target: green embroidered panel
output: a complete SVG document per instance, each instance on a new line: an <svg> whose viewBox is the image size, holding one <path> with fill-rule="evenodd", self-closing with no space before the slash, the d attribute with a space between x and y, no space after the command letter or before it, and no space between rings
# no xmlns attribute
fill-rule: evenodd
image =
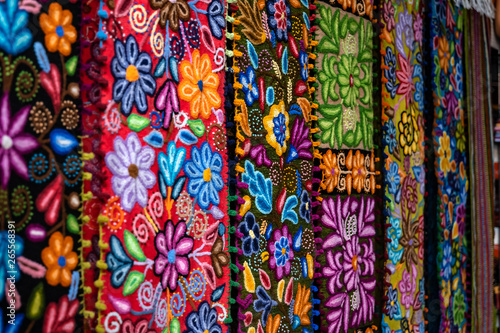
<svg viewBox="0 0 500 333"><path fill-rule="evenodd" d="M373 30L371 22L326 4L320 4L317 13L319 24L316 37L318 41L316 65L318 72L319 87L317 96L319 101L318 118L321 147L338 149L347 148L356 148L369 149L373 148L372 62L372 42Z"/></svg>

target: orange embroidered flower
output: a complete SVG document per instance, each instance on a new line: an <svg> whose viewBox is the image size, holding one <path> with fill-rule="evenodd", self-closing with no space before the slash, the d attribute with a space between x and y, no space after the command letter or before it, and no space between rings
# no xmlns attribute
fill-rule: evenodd
<svg viewBox="0 0 500 333"><path fill-rule="evenodd" d="M312 305L309 300L311 291L309 287L306 290L305 284L302 289L300 283L299 283L293 312L294 316L294 329L297 324L296 317L297 317L301 326L309 326L311 323L308 313L312 308Z"/></svg>
<svg viewBox="0 0 500 333"><path fill-rule="evenodd" d="M64 287L68 287L71 283L72 275L72 271L77 265L78 261L78 257L76 253L72 251L73 247L73 239L69 236L64 237L60 232L56 232L49 238L49 246L42 250L42 260L47 268L46 275L46 279L49 284L53 286L60 284Z"/></svg>
<svg viewBox="0 0 500 333"><path fill-rule="evenodd" d="M438 52L440 68L444 70L445 74L448 74L449 64L449 63L451 56L449 45L449 44L445 36L438 38Z"/></svg>
<svg viewBox="0 0 500 333"><path fill-rule="evenodd" d="M45 12L40 15L40 25L45 34L45 43L49 52L55 52L59 51L62 55L67 56L71 55L71 44L75 42L77 38L77 33L75 27L71 25L73 17L72 13L68 10L63 10L61 5L55 1L49 6L48 16Z"/></svg>
<svg viewBox="0 0 500 333"><path fill-rule="evenodd" d="M444 172L444 174L446 177L451 168L450 158L451 158L450 138L447 133L448 132L443 132L443 136L439 138L439 146L437 154L439 158L440 169Z"/></svg>
<svg viewBox="0 0 500 333"><path fill-rule="evenodd" d="M323 180L321 184L322 189L326 189L327 192L330 193L337 187L339 181L340 175L340 169L338 164L338 160L336 154L329 150L323 155L322 165L321 163L320 167L323 171Z"/></svg>
<svg viewBox="0 0 500 333"><path fill-rule="evenodd" d="M272 314L269 314L266 327L266 333L277 333L281 322L281 317L278 313L273 320Z"/></svg>
<svg viewBox="0 0 500 333"><path fill-rule="evenodd" d="M212 72L210 59L207 54L200 55L199 50L195 50L192 55L192 62L185 60L180 64L180 71L182 75L182 79L178 87L178 92L181 99L190 103L191 116L197 120L201 112L202 117L207 119L211 116L211 107L218 108L221 104L221 99L217 91L219 84L219 79L217 75Z"/></svg>
<svg viewBox="0 0 500 333"><path fill-rule="evenodd" d="M351 170L351 174L347 175L347 191L350 196L351 192L351 187L358 191L359 194L363 190L367 171L364 164L364 156L359 152L361 151L356 151L354 157L351 150L349 153L346 159L346 164L347 168Z"/></svg>

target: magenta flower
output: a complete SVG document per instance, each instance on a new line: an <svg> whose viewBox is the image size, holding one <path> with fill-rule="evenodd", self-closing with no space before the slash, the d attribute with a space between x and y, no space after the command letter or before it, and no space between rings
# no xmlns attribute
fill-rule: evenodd
<svg viewBox="0 0 500 333"><path fill-rule="evenodd" d="M342 256L342 252L339 251L334 253L333 251L329 250L326 253L326 258L327 266L323 266L323 276L329 277L327 285L328 290L330 294L334 294L343 287L343 281L342 277L343 271Z"/></svg>
<svg viewBox="0 0 500 333"><path fill-rule="evenodd" d="M164 291L168 286L171 291L176 291L178 276L187 276L190 269L190 263L187 255L192 251L194 242L192 238L186 235L186 224L183 220L175 226L171 220L168 219L164 232L159 232L155 239L155 244L158 254L155 259L154 272L156 276L161 276L161 281Z"/></svg>
<svg viewBox="0 0 500 333"><path fill-rule="evenodd" d="M269 242L269 249L270 255L269 262L269 266L271 270L275 271L275 273L277 280L281 280L285 274L286 277L290 274L291 268L291 261L293 260L292 239L291 235L288 231L288 228L285 224L280 231L280 229L275 230L273 234L273 240Z"/></svg>
<svg viewBox="0 0 500 333"><path fill-rule="evenodd" d="M402 280L398 283L399 290L401 294L401 303L408 311L413 304L414 294L416 290L416 270L415 265L413 271L415 272L414 276L409 272L405 269L402 276Z"/></svg>
<svg viewBox="0 0 500 333"><path fill-rule="evenodd" d="M27 180L28 178L28 168L22 156L31 152L39 146L39 144L34 136L23 132L29 114L30 106L26 106L19 110L15 116L11 119L11 112L8 91L2 97L0 103L0 160L1 180L2 188L6 188L10 178L11 168L20 176Z"/></svg>

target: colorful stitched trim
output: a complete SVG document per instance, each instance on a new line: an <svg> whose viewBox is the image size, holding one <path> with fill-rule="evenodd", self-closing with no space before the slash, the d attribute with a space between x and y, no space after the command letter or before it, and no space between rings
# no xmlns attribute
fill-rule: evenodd
<svg viewBox="0 0 500 333"><path fill-rule="evenodd" d="M315 117L311 115L312 107L309 83L315 80L309 76L309 63L311 46L316 43L310 37L309 5L307 1L296 1L275 0L271 1L237 0L238 6L231 19L235 26L234 45L235 98L238 146L235 150L240 159L236 169L238 173L238 209L235 213L238 222L236 232L238 251L240 291L237 300L239 307L239 330L246 332L270 333L295 331L308 332L312 329L311 324L313 302L311 285L314 272L315 243L311 217L312 162L313 158L310 123Z"/></svg>
<svg viewBox="0 0 500 333"><path fill-rule="evenodd" d="M96 307L99 311L98 331L144 331L197 332L222 333L228 330L224 322L229 318L229 257L227 181L228 175L224 103L226 2L220 0L193 2L184 1L166 2L150 0L133 3L129 1L111 1L100 6L105 13L100 25L108 36L102 42L107 63L100 69L109 86L101 91L106 107L104 113L101 145L104 152L105 180L103 192L109 194L99 215L101 243L106 245L97 264L101 270L98 285L100 291ZM115 126L109 119L120 119Z"/></svg>
<svg viewBox="0 0 500 333"><path fill-rule="evenodd" d="M0 13L3 19L0 31L0 54L2 94L0 98L0 186L0 246L2 266L0 272L1 327L10 330L52 332L64 329L72 331L81 326L80 319L77 313L79 302L77 298L80 279L78 268L78 239L80 235L79 215L82 166L80 151L80 93L77 68L78 54L77 30L79 19L76 14L79 7L73 0L62 5L55 1L27 3L15 0L6 0L0 4ZM8 306L15 307L15 311L9 310ZM14 311L14 317L8 318Z"/></svg>
<svg viewBox="0 0 500 333"><path fill-rule="evenodd" d="M318 3L315 13L317 28L315 36L319 43L316 49L316 67L318 71L317 102L318 132L315 136L318 146L314 154L320 167L314 167L318 176L318 191L314 199L317 252L317 266L314 283L318 290L318 297L321 301L318 307L320 315L317 319L321 332L376 332L380 326L380 311L381 295L375 286L383 282L382 256L375 254L383 251L381 219L375 220L381 211L372 195L379 189L380 173L375 165L381 166L375 154L374 121L375 109L373 99L374 94L373 51L373 29L371 21L359 17L354 6L352 13L344 11L346 7L345 1L341 9L325 3Z"/></svg>
<svg viewBox="0 0 500 333"><path fill-rule="evenodd" d="M439 222L439 238L438 267L440 282L442 316L439 332L448 332L456 329L461 330L467 325L468 320L465 315L469 308L466 296L466 265L468 256L467 241L465 237L465 215L468 193L468 181L466 171L466 126L463 105L462 39L463 21L461 11L449 1L432 1L432 26L431 33L433 49L433 83L435 115L434 120L434 141L436 157L436 174L438 182Z"/></svg>
<svg viewBox="0 0 500 333"><path fill-rule="evenodd" d="M423 19L422 14L423 4L419 2L414 3L385 1L382 8L383 27L381 35L383 82L382 92L383 122L385 192L386 206L385 204L387 248L388 258L386 262L387 282L382 329L386 331L408 330L418 332L425 332L424 312L423 245L424 247L423 217L425 186L423 109L424 80L422 67Z"/></svg>

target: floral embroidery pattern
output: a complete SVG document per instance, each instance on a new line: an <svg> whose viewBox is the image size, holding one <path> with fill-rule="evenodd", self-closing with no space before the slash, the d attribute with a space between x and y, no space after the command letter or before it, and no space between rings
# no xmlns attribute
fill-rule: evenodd
<svg viewBox="0 0 500 333"><path fill-rule="evenodd" d="M424 325L423 311L425 306L419 297L423 292L423 284L416 283L423 280L423 219L425 184L423 121L423 112L424 108L422 87L424 80L422 69L422 41L420 28L422 5L394 2L389 0L382 3L384 26L381 33L382 71L383 140L385 157L384 163L385 193L386 207L385 211L386 235L388 239L386 246L387 259L385 263L387 284L385 289L386 301L383 311L383 331L408 330L418 332Z"/></svg>
<svg viewBox="0 0 500 333"><path fill-rule="evenodd" d="M104 57L89 56L87 74L90 86L98 90L97 99L89 103L97 109L98 118L85 118L90 124L98 123L102 132L96 145L105 154L86 161L86 168L101 184L88 184L87 190L93 197L96 208L86 202L85 217L90 221L86 236L97 230L97 256L91 248L95 245L89 241L83 252L87 263L100 272L97 277L86 271L86 290L95 291L95 319L86 318L86 323L103 331L159 332L166 330L170 332L225 333L232 318L229 310L230 274L228 204L228 179L226 121L223 109L225 77L225 19L227 2L221 0L199 1L173 1L149 0L136 2L114 1L100 7L98 2L88 4L88 16L98 18L94 22L108 38L89 41ZM94 73L102 73L97 86L92 79ZM87 295L86 306L92 310L92 295ZM100 85L103 79L109 82L109 86Z"/></svg>
<svg viewBox="0 0 500 333"><path fill-rule="evenodd" d="M313 301L311 285L314 273L314 235L311 216L312 166L313 155L311 125L313 107L309 90L309 62L311 49L309 11L309 5L305 2L282 0L260 1L252 0L238 0L238 10L232 15L235 19L234 68L238 68L234 81L236 110L235 114L238 163L236 167L238 188L238 207L235 214L237 245L241 250L238 256L239 280L242 287L237 299L239 307L240 330L247 333L264 332L301 332L311 330Z"/></svg>
<svg viewBox="0 0 500 333"><path fill-rule="evenodd" d="M43 3L8 0L0 3L0 72L2 91L0 98L0 248L3 252L0 257L0 300L4 309L2 315L10 315L7 305L15 305L16 311L15 325L2 318L1 330L16 332L38 331L43 332L76 330L82 320L79 312L80 259L78 254L81 222L78 218L81 214L81 183L83 171L80 147L82 134L81 125L80 93L79 76L77 72L80 45L77 32L79 20L71 14L77 12L81 5L70 2L62 4L55 1L47 1Z"/></svg>
<svg viewBox="0 0 500 333"><path fill-rule="evenodd" d="M464 100L462 74L463 63L462 59L463 27L461 10L448 1L433 1L431 5L432 11L432 31L431 36L433 43L432 55L433 59L432 75L433 81L434 105L434 122L433 133L436 158L435 170L438 183L438 193L437 198L440 212L436 217L439 244L438 249L438 276L440 284L441 306L441 314L440 331L447 332L457 330L463 330L467 327L468 321L464 313L469 310L469 305L466 295L467 278L466 269L469 258L467 239L465 235L465 218L464 209L467 205L469 181L465 171L468 162L466 158L464 133L465 117L463 108ZM446 13L446 20L439 20L440 13Z"/></svg>
<svg viewBox="0 0 500 333"><path fill-rule="evenodd" d="M370 22L327 5L319 5L318 55L317 64L319 72L319 94L321 98L318 111L321 147L328 148L360 148L369 149L373 148L372 54L372 38L373 30Z"/></svg>

